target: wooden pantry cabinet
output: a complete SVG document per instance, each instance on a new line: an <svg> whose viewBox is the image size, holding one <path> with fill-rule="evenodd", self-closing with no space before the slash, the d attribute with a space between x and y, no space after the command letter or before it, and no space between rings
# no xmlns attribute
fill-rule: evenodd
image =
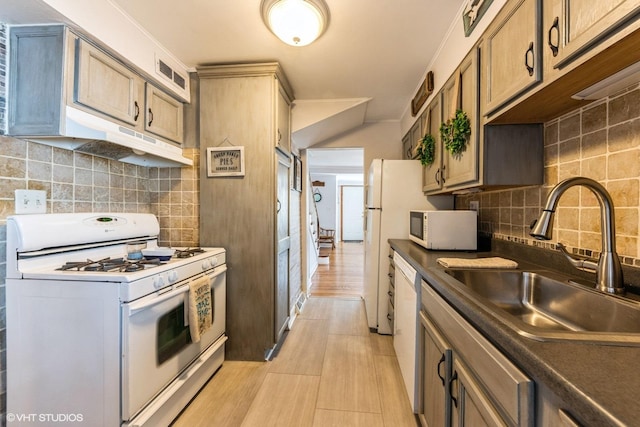
<svg viewBox="0 0 640 427"><path fill-rule="evenodd" d="M203 66L197 69L200 80L200 144L201 148L200 213L200 244L204 246L219 246L227 248L227 331L229 338L227 345L227 358L231 360L263 360L270 356L288 324L289 312L289 258L290 236L289 232L290 158L290 104L294 98L291 88L278 62L252 64ZM245 171L243 176L208 176L208 148L244 147Z"/></svg>

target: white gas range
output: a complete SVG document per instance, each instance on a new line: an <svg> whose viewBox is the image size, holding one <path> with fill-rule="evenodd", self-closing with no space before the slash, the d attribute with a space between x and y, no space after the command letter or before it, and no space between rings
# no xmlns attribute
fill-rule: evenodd
<svg viewBox="0 0 640 427"><path fill-rule="evenodd" d="M159 229L157 218L150 214L112 213L78 213L12 216L7 219L7 412L23 425L42 425L48 421L82 421L81 425L98 425L156 426L169 424L223 362L225 341L226 255L223 248L188 248L178 251L167 261L140 259L140 248L156 248ZM211 287L212 325L195 343L191 338L188 321L188 299L191 282L208 278Z"/></svg>

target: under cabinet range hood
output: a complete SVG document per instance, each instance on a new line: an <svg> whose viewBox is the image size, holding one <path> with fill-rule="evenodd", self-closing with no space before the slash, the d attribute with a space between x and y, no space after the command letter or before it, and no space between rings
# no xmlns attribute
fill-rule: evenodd
<svg viewBox="0 0 640 427"><path fill-rule="evenodd" d="M24 139L53 146L142 166L155 167L170 167L193 166L193 161L183 156L182 148L84 111L67 105L65 109L64 119L60 124L60 135L48 136L20 136Z"/></svg>

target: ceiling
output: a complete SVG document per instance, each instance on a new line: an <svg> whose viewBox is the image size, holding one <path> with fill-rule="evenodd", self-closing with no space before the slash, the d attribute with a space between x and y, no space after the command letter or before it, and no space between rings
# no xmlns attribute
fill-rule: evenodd
<svg viewBox="0 0 640 427"><path fill-rule="evenodd" d="M330 10L330 22L326 33L314 43L305 47L291 47L279 41L263 24L260 12L260 0L108 0L118 6L188 67L193 68L199 65L217 63L269 61L280 61L298 100L315 100L369 98L363 120L369 122L388 120L399 120L408 107L422 78L454 19L460 15L465 0L325 0ZM42 0L2 0L4 11L0 11L0 20L11 23L42 22ZM78 1L78 7L87 7L88 2Z"/></svg>

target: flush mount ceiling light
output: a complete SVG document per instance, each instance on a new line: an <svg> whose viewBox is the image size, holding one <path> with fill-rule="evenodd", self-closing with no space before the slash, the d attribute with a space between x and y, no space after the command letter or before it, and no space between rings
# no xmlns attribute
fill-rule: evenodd
<svg viewBox="0 0 640 427"><path fill-rule="evenodd" d="M306 46L314 41L323 34L328 25L329 17L329 12L324 0L262 0L261 9L263 21L269 30L285 43L294 46Z"/></svg>

